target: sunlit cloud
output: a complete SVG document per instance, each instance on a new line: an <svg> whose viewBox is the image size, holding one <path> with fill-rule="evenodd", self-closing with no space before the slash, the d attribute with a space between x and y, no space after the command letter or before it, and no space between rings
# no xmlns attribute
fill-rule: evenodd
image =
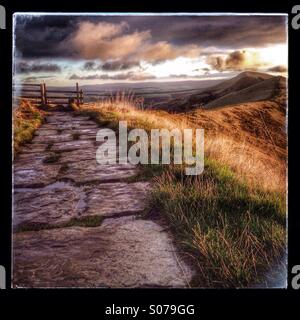
<svg viewBox="0 0 300 320"><path fill-rule="evenodd" d="M163 61L175 59L180 56L185 57L195 57L200 55L200 48L195 45L176 46L166 41L161 41L154 43L151 42L151 33L149 30L141 32L136 31L130 34L125 33L128 26L124 21L119 24L83 22L79 24L78 28L74 34L70 37L69 42L82 59L98 59L104 61L118 59L119 61L137 59L155 63L163 62Z"/></svg>
<svg viewBox="0 0 300 320"><path fill-rule="evenodd" d="M38 80L53 84L66 85L72 83L76 80L86 83L106 83L118 81L137 81L196 80L215 77L225 77L246 70L253 70L283 75L287 75L286 17L257 17L253 16L183 17L176 16L164 17L155 16L141 17L116 16L74 17L61 16L55 17L45 16L38 19L34 18L22 20L16 29L16 47L19 57L15 66L16 73L14 77L24 81Z"/></svg>

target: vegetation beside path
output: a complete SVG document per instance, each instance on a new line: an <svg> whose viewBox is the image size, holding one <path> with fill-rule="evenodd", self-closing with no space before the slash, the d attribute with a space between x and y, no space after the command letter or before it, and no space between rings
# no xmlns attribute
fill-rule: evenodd
<svg viewBox="0 0 300 320"><path fill-rule="evenodd" d="M16 154L19 150L22 145L31 141L34 135L34 133L43 122L45 116L45 112L32 105L29 101L23 100L18 107L13 113L13 137L14 135L13 143L14 153Z"/></svg>
<svg viewBox="0 0 300 320"><path fill-rule="evenodd" d="M257 166L257 172L253 171L250 179L245 168L245 158L240 163L227 161L224 152L232 151L231 157L244 155L245 145L241 146L235 143L235 149L219 148L219 154L205 149L205 168L203 174L196 176L186 176L184 172L184 166L143 165L137 179L152 179L154 183L154 188L149 200L149 207L148 216L159 213L162 217L168 221L177 244L193 262L198 271L194 278L193 287L246 287L259 282L272 265L280 260L286 248L286 220L285 193L281 185L277 187L269 183L270 177L261 173L261 167ZM110 99L94 104L85 104L76 112L87 115L96 120L99 124L116 130L120 120L126 120L128 124L128 130L135 128L142 128L148 131L154 128L178 128L191 127L182 114L180 118L163 111L150 111L138 109L133 97L124 95L122 99ZM204 142L211 141L209 135Z"/></svg>

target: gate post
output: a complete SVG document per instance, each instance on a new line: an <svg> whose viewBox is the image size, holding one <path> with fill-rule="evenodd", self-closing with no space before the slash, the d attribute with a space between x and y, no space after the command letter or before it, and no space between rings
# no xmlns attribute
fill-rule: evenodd
<svg viewBox="0 0 300 320"><path fill-rule="evenodd" d="M43 84L44 90L44 102L46 106L48 103L47 98L47 94L46 83Z"/></svg>
<svg viewBox="0 0 300 320"><path fill-rule="evenodd" d="M80 103L83 104L84 102L83 91L81 88L80 93Z"/></svg>
<svg viewBox="0 0 300 320"><path fill-rule="evenodd" d="M77 105L79 108L80 104L80 96L79 87L78 83L76 83L76 87L77 101Z"/></svg>
<svg viewBox="0 0 300 320"><path fill-rule="evenodd" d="M41 105L45 105L45 98L44 100L45 96L44 92L45 88L43 83L40 84L41 98Z"/></svg>

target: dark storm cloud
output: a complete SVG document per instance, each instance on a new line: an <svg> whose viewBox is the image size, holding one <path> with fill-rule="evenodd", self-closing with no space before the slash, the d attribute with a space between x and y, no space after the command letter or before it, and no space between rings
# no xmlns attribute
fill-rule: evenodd
<svg viewBox="0 0 300 320"><path fill-rule="evenodd" d="M59 57L69 57L73 55L70 48L65 47L64 44L69 34L74 30L74 26L72 24L72 19L64 17L23 16L17 16L15 23L15 43L18 54L22 57L28 58Z"/></svg>
<svg viewBox="0 0 300 320"><path fill-rule="evenodd" d="M79 52L70 45L70 38L78 29L79 23L86 22L98 23L101 22L107 22L115 24L126 22L126 28L124 28L124 34L131 34L135 32L150 32L151 36L151 42L156 43L162 41L166 41L173 45L180 46L195 45L203 47L212 46L222 48L232 48L237 49L245 47L262 47L271 44L278 43L282 43L286 41L285 23L286 18L278 16L192 16L188 17L184 16L120 16L116 17L102 16L95 17L57 16L23 16L19 15L16 21L16 48L19 54L26 58L53 57L80 58Z"/></svg>
<svg viewBox="0 0 300 320"><path fill-rule="evenodd" d="M25 62L19 62L16 67L16 71L19 73L39 73L43 72L46 73L50 73L61 72L61 67L55 64L36 64Z"/></svg>
<svg viewBox="0 0 300 320"><path fill-rule="evenodd" d="M128 70L137 67L141 68L140 67L140 63L135 61L119 61L115 60L117 61L109 61L102 64L99 64L93 61L88 61L84 64L83 69L83 70L88 71L95 71L99 70L108 71L121 71Z"/></svg>
<svg viewBox="0 0 300 320"><path fill-rule="evenodd" d="M286 18L281 16L219 16L215 17L195 17L185 18L171 17L167 23L169 27L163 26L163 22L158 21L154 25L153 32L163 37L167 40L171 39L178 44L185 44L197 42L203 46L211 46L225 48L231 48L233 47L237 49L245 47L258 47L286 41L286 35L285 24Z"/></svg>
<svg viewBox="0 0 300 320"><path fill-rule="evenodd" d="M102 70L106 71L110 71L127 70L136 67L140 67L140 63L135 61L123 61L125 62L119 61L114 61L110 62L107 62L102 65Z"/></svg>
<svg viewBox="0 0 300 320"><path fill-rule="evenodd" d="M96 64L94 61L88 61L84 64L83 69L83 70L90 71L100 70L101 69L101 65Z"/></svg>

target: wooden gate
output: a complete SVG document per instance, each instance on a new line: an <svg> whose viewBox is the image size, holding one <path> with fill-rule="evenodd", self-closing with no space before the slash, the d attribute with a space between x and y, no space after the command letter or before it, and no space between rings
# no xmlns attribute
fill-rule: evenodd
<svg viewBox="0 0 300 320"><path fill-rule="evenodd" d="M41 105L49 105L54 104L56 105L61 104L65 104L76 103L78 106L84 103L83 90L79 89L78 83L77 82L74 91L68 90L51 89L47 89L46 83L36 84L31 84L25 83L27 84L15 85L13 88L14 97L18 99L28 99L31 103Z"/></svg>

